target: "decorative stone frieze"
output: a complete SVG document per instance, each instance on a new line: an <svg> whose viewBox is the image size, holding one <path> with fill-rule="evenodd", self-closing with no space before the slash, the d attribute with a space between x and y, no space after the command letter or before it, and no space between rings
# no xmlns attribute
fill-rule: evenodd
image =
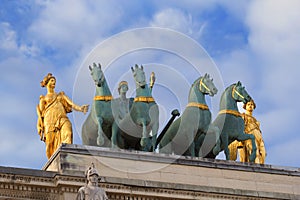
<svg viewBox="0 0 300 200"><path fill-rule="evenodd" d="M75 199L79 188L85 184L86 180L84 174L85 168L93 162L102 178L99 181L99 186L105 190L110 200L165 200L196 199L233 199L240 200L247 199L254 200L263 199L267 200L272 199L300 199L300 168L281 167L269 165L260 165L248 163L242 163L231 161L183 157L145 152L118 150L114 150L107 148L92 147L77 145L62 145L45 165L42 170L25 169L6 167L0 167L0 200L15 199L19 200L28 199L64 200Z"/></svg>

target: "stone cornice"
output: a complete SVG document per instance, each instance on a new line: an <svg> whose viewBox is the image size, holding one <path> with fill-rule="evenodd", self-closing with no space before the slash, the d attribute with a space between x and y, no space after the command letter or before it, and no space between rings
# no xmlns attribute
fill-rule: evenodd
<svg viewBox="0 0 300 200"><path fill-rule="evenodd" d="M212 168L221 169L234 170L274 174L294 176L300 176L300 168L292 167L287 167L270 165L266 164L244 163L232 161L213 159L194 157L171 155L167 155L158 153L149 152L133 151L117 149L105 148L79 145L75 144L62 144L59 149L48 161L44 166L43 169L47 169L47 168L53 161L59 152L62 153L66 153L97 156L107 157L114 158L127 159L143 161L148 161L162 163L170 163L174 164L196 166Z"/></svg>
<svg viewBox="0 0 300 200"><path fill-rule="evenodd" d="M74 199L79 188L85 184L84 170L91 161L100 163L95 163L102 177L99 184L106 192L111 200L120 199L161 200L198 199L248 199L252 200L261 199L300 199L300 195L298 188L300 181L300 177L299 168L284 168L267 165L246 164L230 161L184 157L146 152L129 151L95 147L87 147L79 145L63 145L54 155L44 167L44 170L40 170L4 167L0 167L0 199ZM152 171L142 172L128 171L126 167L133 167L135 169L139 169L145 166L150 167L159 165L162 168L156 168ZM125 171L118 171L106 163L115 163L123 166ZM49 168L57 171L44 171Z"/></svg>

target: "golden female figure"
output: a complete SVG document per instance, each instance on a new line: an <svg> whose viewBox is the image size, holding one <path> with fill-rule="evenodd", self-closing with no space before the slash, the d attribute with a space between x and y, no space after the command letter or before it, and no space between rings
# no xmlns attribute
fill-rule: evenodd
<svg viewBox="0 0 300 200"><path fill-rule="evenodd" d="M260 128L260 124L252 114L256 106L255 102L252 100L248 102L249 103L243 105L243 107L246 111L246 112L242 114L243 120L244 118L245 129L245 133L249 134L253 134L255 138L256 146L256 148L257 146L255 163L260 164L264 164L266 155L265 147ZM249 157L252 150L252 145L250 140L248 140L241 142L235 141L233 142L228 146L230 150L230 160L236 160L237 158L237 149L238 149L240 157L240 161L243 162L249 162Z"/></svg>
<svg viewBox="0 0 300 200"><path fill-rule="evenodd" d="M37 125L38 132L41 138L41 140L45 142L46 146L46 154L49 159L56 150L62 143L71 144L73 141L72 126L67 116L67 113L72 112L73 109L79 111L83 112L85 114L88 110L88 105L79 106L74 103L62 92L56 93L55 91L56 79L50 72L41 82L41 87L47 87L47 93L45 96L41 95L40 98L39 104L37 107L38 120Z"/></svg>
<svg viewBox="0 0 300 200"><path fill-rule="evenodd" d="M244 105L243 107L246 111L247 112L243 113L243 117L245 124L245 132L249 134L253 134L255 138L257 149L255 163L262 164L264 164L265 160L266 154L264 143L262 136L262 134L260 128L260 122L256 120L256 118L252 115L254 110L256 107L255 101L251 100L251 101ZM251 152L252 148L251 142L247 140L243 144L243 148L239 149L240 159L241 162L249 162L249 152Z"/></svg>

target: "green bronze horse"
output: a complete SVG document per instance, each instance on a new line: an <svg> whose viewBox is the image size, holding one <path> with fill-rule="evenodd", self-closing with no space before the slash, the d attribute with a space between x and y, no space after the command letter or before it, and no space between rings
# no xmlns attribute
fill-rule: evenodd
<svg viewBox="0 0 300 200"><path fill-rule="evenodd" d="M129 114L123 119L119 121L118 126L121 134L124 140L124 144L126 149L131 149L147 151L154 151L155 149L156 138L159 127L159 112L158 107L151 93L151 89L146 82L145 73L142 66L135 65L135 68L131 67L131 68L136 85L136 95L131 106ZM152 135L149 133L152 132Z"/></svg>
<svg viewBox="0 0 300 200"><path fill-rule="evenodd" d="M101 146L110 147L111 145L110 141L112 133L112 126L114 122L111 106L112 95L106 80L100 64L97 66L94 62L93 67L89 66L90 72L91 70L91 75L95 83L96 87L96 91L94 99L91 110L89 114L82 127L82 141L84 145Z"/></svg>
<svg viewBox="0 0 300 200"><path fill-rule="evenodd" d="M245 89L239 81L235 84L233 84L226 88L221 97L220 101L220 105L219 112L217 117L211 125L216 128L213 130L219 130L215 134L220 136L220 142L218 142L213 150L213 153L210 153L207 157L215 158L215 157L220 151L224 150L226 158L226 160L230 160L230 155L229 150L227 146L235 140L242 141L246 140L251 139L253 148L250 157L250 161L254 162L256 155L256 148L255 139L252 134L246 134L244 131L244 122L241 113L238 112L237 102L241 102L245 103L250 102L251 98Z"/></svg>
<svg viewBox="0 0 300 200"><path fill-rule="evenodd" d="M188 99L188 104L181 117L174 121L164 135L159 143L159 152L164 153L174 153L178 155L195 156L199 156L200 142L200 136L205 135L208 129L211 122L211 113L208 107L205 99L205 95L214 96L218 91L209 75L205 74L204 76L199 78L195 80L190 89Z"/></svg>

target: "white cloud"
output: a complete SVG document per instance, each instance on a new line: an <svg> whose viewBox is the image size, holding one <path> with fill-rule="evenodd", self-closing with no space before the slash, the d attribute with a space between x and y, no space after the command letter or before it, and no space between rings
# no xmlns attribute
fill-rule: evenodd
<svg viewBox="0 0 300 200"><path fill-rule="evenodd" d="M6 57L22 55L29 56L35 56L38 54L39 50L36 46L32 45L25 44L18 40L19 35L18 34L8 22L0 22L0 48L2 51L1 57L2 55L2 57L6 56Z"/></svg>
<svg viewBox="0 0 300 200"><path fill-rule="evenodd" d="M16 49L17 49L16 36L16 32L13 30L12 29L9 23L5 22L1 22L0 25L0 49L7 51L12 51Z"/></svg>
<svg viewBox="0 0 300 200"><path fill-rule="evenodd" d="M276 145L272 146L266 146L267 155L266 158L266 162L273 165L278 166L286 166L286 162L290 164L287 166L294 167L299 167L299 153L298 148L299 150L300 138L296 137L291 140L292 141L286 142L281 142Z"/></svg>
<svg viewBox="0 0 300 200"><path fill-rule="evenodd" d="M295 111L295 109L291 108L286 108L282 107L284 108L279 108L275 110L275 109L268 112L263 113L259 114L253 113L258 117L256 117L261 123L261 129L263 133L263 137L268 141L273 143L284 142L293 141L294 139L294 134L297 134L297 131L295 132L298 126L297 127L297 122L300 116L300 114Z"/></svg>
<svg viewBox="0 0 300 200"><path fill-rule="evenodd" d="M201 36L207 25L206 21L200 18L194 18L198 15L193 15L196 13L187 12L181 9L173 8L167 8L159 11L153 15L151 20L148 24L153 27L158 27L167 28L178 31L182 33L186 34L195 39L199 39ZM201 13L199 10L197 14Z"/></svg>
<svg viewBox="0 0 300 200"><path fill-rule="evenodd" d="M75 0L71 2L67 0L58 0L54 1L48 1L44 6L44 8L41 12L39 17L33 23L29 29L31 34L39 41L42 41L43 43L55 48L61 48L70 50L75 48L75 50L85 45L93 44L96 40L100 38L114 27L118 23L121 18L123 11L119 8L118 4L105 2L91 1L87 2L85 1Z"/></svg>
<svg viewBox="0 0 300 200"><path fill-rule="evenodd" d="M285 59L281 57L285 55L291 56L300 54L295 54L295 51L299 53L300 47L299 45L300 41L299 33L300 35L300 26L299 22L300 18L300 11L299 13L300 2L296 0L285 1L283 0L271 1L273 0L267 0L265 1L254 1L251 5L249 9L249 13L247 17L247 23L250 29L250 35L249 40L251 47L259 53L263 54L266 56L273 56L273 60L281 59Z"/></svg>
<svg viewBox="0 0 300 200"><path fill-rule="evenodd" d="M182 32L191 35L193 30L192 31L193 22L192 17L190 14L186 14L181 11L176 9L168 8L168 9L160 11L153 16L153 19L150 23L151 26L168 28Z"/></svg>
<svg viewBox="0 0 300 200"><path fill-rule="evenodd" d="M18 48L17 41L16 42L17 36L17 35L15 31L14 31L9 23L5 22L0 22L0 49L2 52L0 56L0 58L3 56L11 54L15 54L15 52ZM5 51L5 55L4 53Z"/></svg>
<svg viewBox="0 0 300 200"><path fill-rule="evenodd" d="M256 85L256 81L255 79L259 80L260 76L259 69L255 69L253 65L253 58L250 51L248 49L244 48L245 49L241 48L240 49L236 49L226 54L222 54L222 57L217 58L215 59L217 64L222 72L222 76L224 80L226 87L240 80L247 90L248 88L250 89L248 92L251 97L251 88L253 88L258 85Z"/></svg>
<svg viewBox="0 0 300 200"><path fill-rule="evenodd" d="M275 1L268 0L266 1L254 1L249 8L246 22L249 27L249 46L256 55L256 60L259 60L263 75L262 79L263 93L269 93L269 95L265 97L270 101L276 102L274 103L281 107L284 101L295 99L299 99L300 95L293 89L297 84L300 73L299 63L300 47L300 23L300 11L299 13L300 2L296 0L286 1L281 0Z"/></svg>

